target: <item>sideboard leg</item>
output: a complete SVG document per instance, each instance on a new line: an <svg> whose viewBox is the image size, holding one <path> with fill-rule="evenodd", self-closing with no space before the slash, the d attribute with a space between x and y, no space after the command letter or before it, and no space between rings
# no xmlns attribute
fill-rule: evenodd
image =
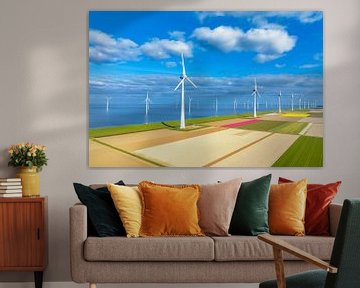
<svg viewBox="0 0 360 288"><path fill-rule="evenodd" d="M36 271L34 272L35 284L35 288L42 288L43 280L43 271Z"/></svg>
<svg viewBox="0 0 360 288"><path fill-rule="evenodd" d="M96 284L94 283L89 283L89 288L96 288Z"/></svg>

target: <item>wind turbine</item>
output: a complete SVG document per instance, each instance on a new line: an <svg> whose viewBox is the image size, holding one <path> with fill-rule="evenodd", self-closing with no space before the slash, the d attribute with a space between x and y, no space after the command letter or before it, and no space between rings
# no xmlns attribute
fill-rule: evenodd
<svg viewBox="0 0 360 288"><path fill-rule="evenodd" d="M181 85L181 108L180 125L180 129L184 129L186 128L185 123L185 94L184 96L185 92L185 80L189 81L196 89L198 87L187 77L185 68L184 57L183 53L181 53L182 65L182 74L180 77L181 80L180 81L174 90L175 92Z"/></svg>
<svg viewBox="0 0 360 288"><path fill-rule="evenodd" d="M149 94L147 91L147 95L145 101L145 115L147 116L148 114L151 102L150 97L149 99Z"/></svg>
<svg viewBox="0 0 360 288"><path fill-rule="evenodd" d="M189 96L188 99L189 97L188 110L189 116L191 113L191 107L192 97Z"/></svg>
<svg viewBox="0 0 360 288"><path fill-rule="evenodd" d="M292 92L291 99L291 110L294 111L294 95Z"/></svg>
<svg viewBox="0 0 360 288"><path fill-rule="evenodd" d="M107 100L106 103L106 112L110 111L109 110L109 103L112 98L113 97L108 97L107 95L106 100Z"/></svg>
<svg viewBox="0 0 360 288"><path fill-rule="evenodd" d="M253 117L256 118L257 116L257 98L260 97L260 94L259 94L257 85L256 78L254 80L254 87L253 91L252 96L254 96L253 111Z"/></svg>
<svg viewBox="0 0 360 288"><path fill-rule="evenodd" d="M149 93L147 91L147 95L145 101L144 100L145 106L145 124L148 124L148 115L150 107L151 101L149 97Z"/></svg>
<svg viewBox="0 0 360 288"><path fill-rule="evenodd" d="M281 107L281 95L282 97L281 89L278 96L278 113L280 114L282 112Z"/></svg>
<svg viewBox="0 0 360 288"><path fill-rule="evenodd" d="M217 117L218 113L218 99L216 96L215 103L215 114Z"/></svg>
<svg viewBox="0 0 360 288"><path fill-rule="evenodd" d="M237 106L237 100L238 99L234 98L233 106L234 114L236 114Z"/></svg>

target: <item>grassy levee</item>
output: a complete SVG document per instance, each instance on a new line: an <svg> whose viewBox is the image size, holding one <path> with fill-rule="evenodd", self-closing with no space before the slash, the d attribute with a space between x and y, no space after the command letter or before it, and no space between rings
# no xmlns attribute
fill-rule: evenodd
<svg viewBox="0 0 360 288"><path fill-rule="evenodd" d="M246 125L239 127L239 129L244 129L262 131L263 131L286 134L297 134L303 130L307 125L307 123L297 122L278 121L266 120L262 120L264 121L259 121L259 122Z"/></svg>
<svg viewBox="0 0 360 288"><path fill-rule="evenodd" d="M147 131L165 128L172 129L165 126L160 122L153 122L155 123L143 124L135 124L131 125L115 126L96 128L89 129L89 138L96 138L110 136L139 132ZM225 120L237 118L247 118L252 117L252 113L246 113L242 114L238 114L217 116L187 119L186 124L187 125L202 124L210 122ZM170 126L179 127L179 121L166 121ZM262 115L270 112L262 112L258 115Z"/></svg>
<svg viewBox="0 0 360 288"><path fill-rule="evenodd" d="M323 138L317 137L304 136L300 136L276 162L271 166L276 167L323 167Z"/></svg>

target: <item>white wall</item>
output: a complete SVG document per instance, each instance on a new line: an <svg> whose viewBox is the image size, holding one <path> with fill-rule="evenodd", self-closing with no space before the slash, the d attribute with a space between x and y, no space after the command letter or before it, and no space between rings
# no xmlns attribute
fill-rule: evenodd
<svg viewBox="0 0 360 288"><path fill-rule="evenodd" d="M161 182L184 183L198 182L203 183L229 179L240 175L250 179L271 172L276 180L279 175L293 178L308 177L311 182L323 183L340 179L344 182L336 201L341 201L346 197L360 197L360 115L359 111L360 101L360 1L356 0L308 0L301 1L287 0L221 0L186 0L182 1L156 0L101 0L97 1L81 0L0 0L0 176L13 176L16 170L7 167L6 148L11 144L23 141L34 141L48 146L49 165L41 174L41 194L49 196L49 265L45 275L45 281L69 281L68 208L77 200L71 182L96 183L123 179L129 183L136 183L144 178ZM87 165L87 62L87 48L88 10L105 10L313 10L324 10L324 42L325 156L324 168L308 169L127 169L89 169ZM0 282L33 280L29 273L0 273Z"/></svg>

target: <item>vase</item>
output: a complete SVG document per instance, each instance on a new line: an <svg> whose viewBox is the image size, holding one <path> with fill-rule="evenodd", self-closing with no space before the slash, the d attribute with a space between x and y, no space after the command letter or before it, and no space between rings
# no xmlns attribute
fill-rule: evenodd
<svg viewBox="0 0 360 288"><path fill-rule="evenodd" d="M37 171L37 167L32 166L34 167L20 167L18 171L17 176L19 178L21 178L22 186L22 196L25 197L36 197L40 196L39 174Z"/></svg>

